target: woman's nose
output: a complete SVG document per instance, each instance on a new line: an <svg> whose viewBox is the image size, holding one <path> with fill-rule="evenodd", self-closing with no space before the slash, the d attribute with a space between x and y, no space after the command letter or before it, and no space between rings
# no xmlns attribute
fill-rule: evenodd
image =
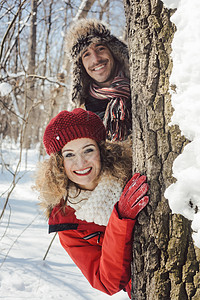
<svg viewBox="0 0 200 300"><path fill-rule="evenodd" d="M78 156L77 154L76 160L76 164L78 168L80 168L84 167L86 160L84 156L84 155L79 154Z"/></svg>

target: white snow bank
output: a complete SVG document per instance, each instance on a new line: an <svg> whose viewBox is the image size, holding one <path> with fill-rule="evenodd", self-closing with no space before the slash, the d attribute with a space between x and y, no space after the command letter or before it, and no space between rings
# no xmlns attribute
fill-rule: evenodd
<svg viewBox="0 0 200 300"><path fill-rule="evenodd" d="M170 79L170 84L176 85L176 93L172 92L172 104L175 110L172 117L171 124L177 124L185 137L191 141L185 148L182 154L178 156L173 165L173 176L177 179L176 183L170 186L165 192L165 196L168 200L173 213L180 213L192 221L192 227L194 231L193 237L196 245L200 248L200 158L200 54L200 4L199 0L176 0L178 1L162 0L166 7L178 8L170 20L174 22L177 28L172 45L173 70Z"/></svg>

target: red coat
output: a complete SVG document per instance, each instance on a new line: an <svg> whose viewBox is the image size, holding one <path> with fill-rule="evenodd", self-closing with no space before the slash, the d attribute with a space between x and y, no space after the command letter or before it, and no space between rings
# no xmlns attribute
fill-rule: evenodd
<svg viewBox="0 0 200 300"><path fill-rule="evenodd" d="M111 295L125 288L130 298L130 283L131 271L132 249L132 239L135 220L127 219L120 219L117 209L117 203L114 207L107 226L101 226L94 223L90 223L83 221L77 219L72 208L67 207L68 213L64 215L61 211L59 206L54 207L49 220L49 232L58 232L61 244L84 275L93 287L107 294Z"/></svg>

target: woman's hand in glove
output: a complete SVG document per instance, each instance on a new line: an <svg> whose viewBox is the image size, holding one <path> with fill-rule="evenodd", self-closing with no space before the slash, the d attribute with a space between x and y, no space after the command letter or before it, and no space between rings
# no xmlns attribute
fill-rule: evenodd
<svg viewBox="0 0 200 300"><path fill-rule="evenodd" d="M118 204L118 211L120 215L120 217L124 218L135 219L138 214L147 204L149 200L149 196L145 196L149 188L148 184L146 182L146 176L144 175L140 176L140 174L136 172L126 185L123 191Z"/></svg>

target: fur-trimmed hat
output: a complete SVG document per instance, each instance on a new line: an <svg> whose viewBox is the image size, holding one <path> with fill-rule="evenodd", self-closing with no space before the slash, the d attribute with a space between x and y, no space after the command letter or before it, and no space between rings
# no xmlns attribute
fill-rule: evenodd
<svg viewBox="0 0 200 300"><path fill-rule="evenodd" d="M79 108L77 108L70 112L65 110L61 112L50 121L45 130L44 134L43 141L47 154L55 153L60 151L69 141L74 140L80 138L90 138L94 140L98 143L105 140L106 135L106 131L102 121L95 113Z"/></svg>
<svg viewBox="0 0 200 300"><path fill-rule="evenodd" d="M72 92L72 99L78 106L84 103L87 96L88 87L90 82L90 78L83 67L81 58L84 51L88 46L94 43L102 43L107 46L113 55L114 59L117 61L124 72L126 77L129 78L129 65L128 48L126 44L112 34L108 28L105 24L95 19L80 19L71 27L66 36L65 45L65 50L67 55L70 59L73 65Z"/></svg>

